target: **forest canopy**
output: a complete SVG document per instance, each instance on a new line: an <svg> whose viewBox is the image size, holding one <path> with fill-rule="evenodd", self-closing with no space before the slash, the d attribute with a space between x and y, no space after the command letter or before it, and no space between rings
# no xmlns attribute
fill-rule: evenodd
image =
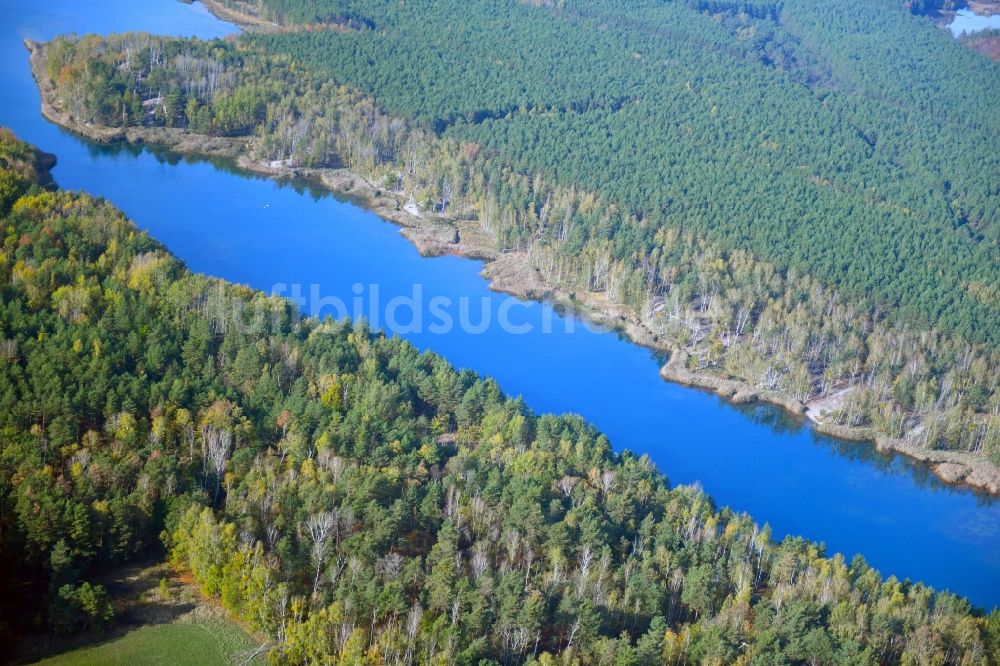
<svg viewBox="0 0 1000 666"><path fill-rule="evenodd" d="M0 552L2 629L20 632L39 617L63 632L105 626L112 612L102 589L89 581L96 571L167 548L172 562L249 626L267 636L273 663L567 664L732 663L996 663L1000 655L1000 613L973 611L966 600L913 582L882 578L861 560L826 556L823 546L793 537L777 543L747 516L718 508L696 487L671 487L646 456L614 452L606 438L577 416L536 415L521 401L504 396L495 383L355 322L299 318L294 304L194 273L102 199L40 187L35 151L4 131L0 133L0 175L16 184L0 211L4 230L0 255Z"/></svg>
<svg viewBox="0 0 1000 666"><path fill-rule="evenodd" d="M328 72L336 80L366 92L391 114L414 118L435 131L493 149L524 173L544 173L561 183L582 186L629 208L644 223L611 232L629 237L621 252L649 251L661 226L684 227L726 248L741 248L777 265L803 270L853 299L889 306L923 326L939 326L974 340L1000 341L1000 308L995 300L984 302L969 294L970 282L1000 283L1000 191L986 174L1000 172L1000 122L992 111L1000 90L1000 68L953 43L933 25L907 15L896 1L691 2L571 0L550 8L521 3L454 0L428 4L353 0L306 2L267 0L265 4L298 19L328 15L364 16L377 30L320 30L248 36L244 39Z"/></svg>

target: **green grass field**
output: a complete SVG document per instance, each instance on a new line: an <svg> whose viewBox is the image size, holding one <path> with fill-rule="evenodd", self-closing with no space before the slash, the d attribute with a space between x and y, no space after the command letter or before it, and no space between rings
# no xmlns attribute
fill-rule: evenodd
<svg viewBox="0 0 1000 666"><path fill-rule="evenodd" d="M221 620L198 620L143 627L99 645L77 649L37 662L43 666L132 666L139 664L173 666L208 666L244 663L257 646L254 640L237 625ZM264 657L260 656L251 663L265 663Z"/></svg>

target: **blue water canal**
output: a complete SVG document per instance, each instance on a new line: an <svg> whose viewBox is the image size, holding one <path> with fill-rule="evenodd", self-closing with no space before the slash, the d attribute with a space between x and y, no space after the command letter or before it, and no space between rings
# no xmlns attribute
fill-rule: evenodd
<svg viewBox="0 0 1000 666"><path fill-rule="evenodd" d="M960 9L956 13L954 18L948 26L954 37L959 37L966 34L973 34L983 31L993 29L1000 29L1000 14L982 15L976 13L970 9Z"/></svg>
<svg viewBox="0 0 1000 666"><path fill-rule="evenodd" d="M22 38L47 39L62 33L142 31L215 38L235 31L210 15L200 6L169 0L53 0L42 3L0 0L0 123L59 158L54 177L65 188L82 189L109 199L196 270L269 291L277 284L317 285L318 294L351 303L361 284L366 302L376 284L383 309L394 296L409 296L419 284L425 305L434 297L470 298L469 320L479 322L483 303L494 322L503 307L512 322L533 324L533 332L518 334L493 325L477 335L456 326L448 333L407 333L416 345L438 351L456 365L494 376L509 394L522 394L535 411L578 412L606 432L615 446L649 454L674 483L700 483L716 500L771 524L777 538L791 533L826 542L829 553L861 554L886 575L915 578L969 596L977 605L1000 605L1000 503L973 492L947 487L903 458L878 456L869 445L842 442L817 434L768 407L735 408L704 392L665 383L657 376L658 362L649 352L611 333L583 329L567 332L564 321L545 304L522 303L488 291L479 263L454 257L423 259L393 225L354 205L303 187L281 185L201 161L172 158L142 150L93 146L49 124L39 114L39 98L29 71ZM552 317L552 333L542 332L544 318Z"/></svg>

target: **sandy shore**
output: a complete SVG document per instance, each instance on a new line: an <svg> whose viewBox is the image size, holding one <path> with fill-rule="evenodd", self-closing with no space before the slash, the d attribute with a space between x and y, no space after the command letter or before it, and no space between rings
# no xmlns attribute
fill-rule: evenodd
<svg viewBox="0 0 1000 666"><path fill-rule="evenodd" d="M226 6L216 0L198 0L214 15L220 19L234 24L244 30L253 31L272 32L280 29L279 25L256 16L237 11Z"/></svg>
<svg viewBox="0 0 1000 666"><path fill-rule="evenodd" d="M415 245L423 256L455 255L484 261L483 277L489 281L492 290L531 300L548 300L567 307L599 325L622 331L635 343L671 356L660 372L664 380L710 390L735 403L766 402L811 421L816 430L842 439L871 442L881 451L898 453L928 464L938 477L950 484L967 486L1000 496L1000 470L981 456L964 452L916 449L904 440L880 437L870 428L841 426L824 420L822 410L809 408L799 400L778 392L761 390L742 381L707 372L694 372L685 367L689 353L654 333L626 308L606 302L601 294L567 293L547 283L524 252L497 252L494 239L482 230L477 220L457 220L418 210L401 194L379 189L363 177L344 169L310 169L262 164L247 157L248 138L205 137L184 129L143 127L120 129L79 123L57 107L55 90L40 72L44 72L44 45L25 39L41 94L43 115L52 122L95 141L105 143L123 141L163 146L180 153L232 159L243 170L275 178L308 178L331 191L349 197L358 204L401 227L401 233ZM214 12L218 4L209 0L205 5Z"/></svg>

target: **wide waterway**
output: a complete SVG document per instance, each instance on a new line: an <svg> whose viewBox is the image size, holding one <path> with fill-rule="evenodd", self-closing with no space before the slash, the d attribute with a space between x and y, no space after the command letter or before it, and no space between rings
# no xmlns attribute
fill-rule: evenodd
<svg viewBox="0 0 1000 666"><path fill-rule="evenodd" d="M469 323L481 323L484 307L494 323L503 310L514 325L528 324L533 331L521 334L493 324L480 334L456 324L448 333L432 332L427 317L422 331L404 334L418 346L439 352L456 365L494 376L508 393L522 395L535 411L579 412L609 435L616 448L648 453L673 483L700 483L716 500L770 524L777 538L791 533L827 543L828 553L861 554L885 574L913 578L969 596L976 605L1000 605L1000 502L979 494L947 486L907 459L876 454L870 445L842 442L816 433L769 406L735 408L710 394L662 382L658 375L658 358L615 334L578 327L568 333L565 320L547 304L525 303L488 290L478 262L452 257L424 259L393 225L354 205L306 188L282 185L198 160L168 159L145 150L94 146L42 119L39 98L29 70L23 38L45 40L64 33L140 31L208 38L231 34L235 28L212 17L203 7L169 0L48 0L43 3L0 0L0 123L59 158L54 174L62 188L82 189L109 199L196 270L272 292L276 285L302 284L302 294L339 299L350 307L360 291L366 315L384 318L386 305L396 296L412 296L416 284L427 307L435 297L451 299L454 320L461 318L460 300L466 296ZM366 309L374 290L382 306L375 312ZM406 307L397 310L402 324L411 322Z"/></svg>

